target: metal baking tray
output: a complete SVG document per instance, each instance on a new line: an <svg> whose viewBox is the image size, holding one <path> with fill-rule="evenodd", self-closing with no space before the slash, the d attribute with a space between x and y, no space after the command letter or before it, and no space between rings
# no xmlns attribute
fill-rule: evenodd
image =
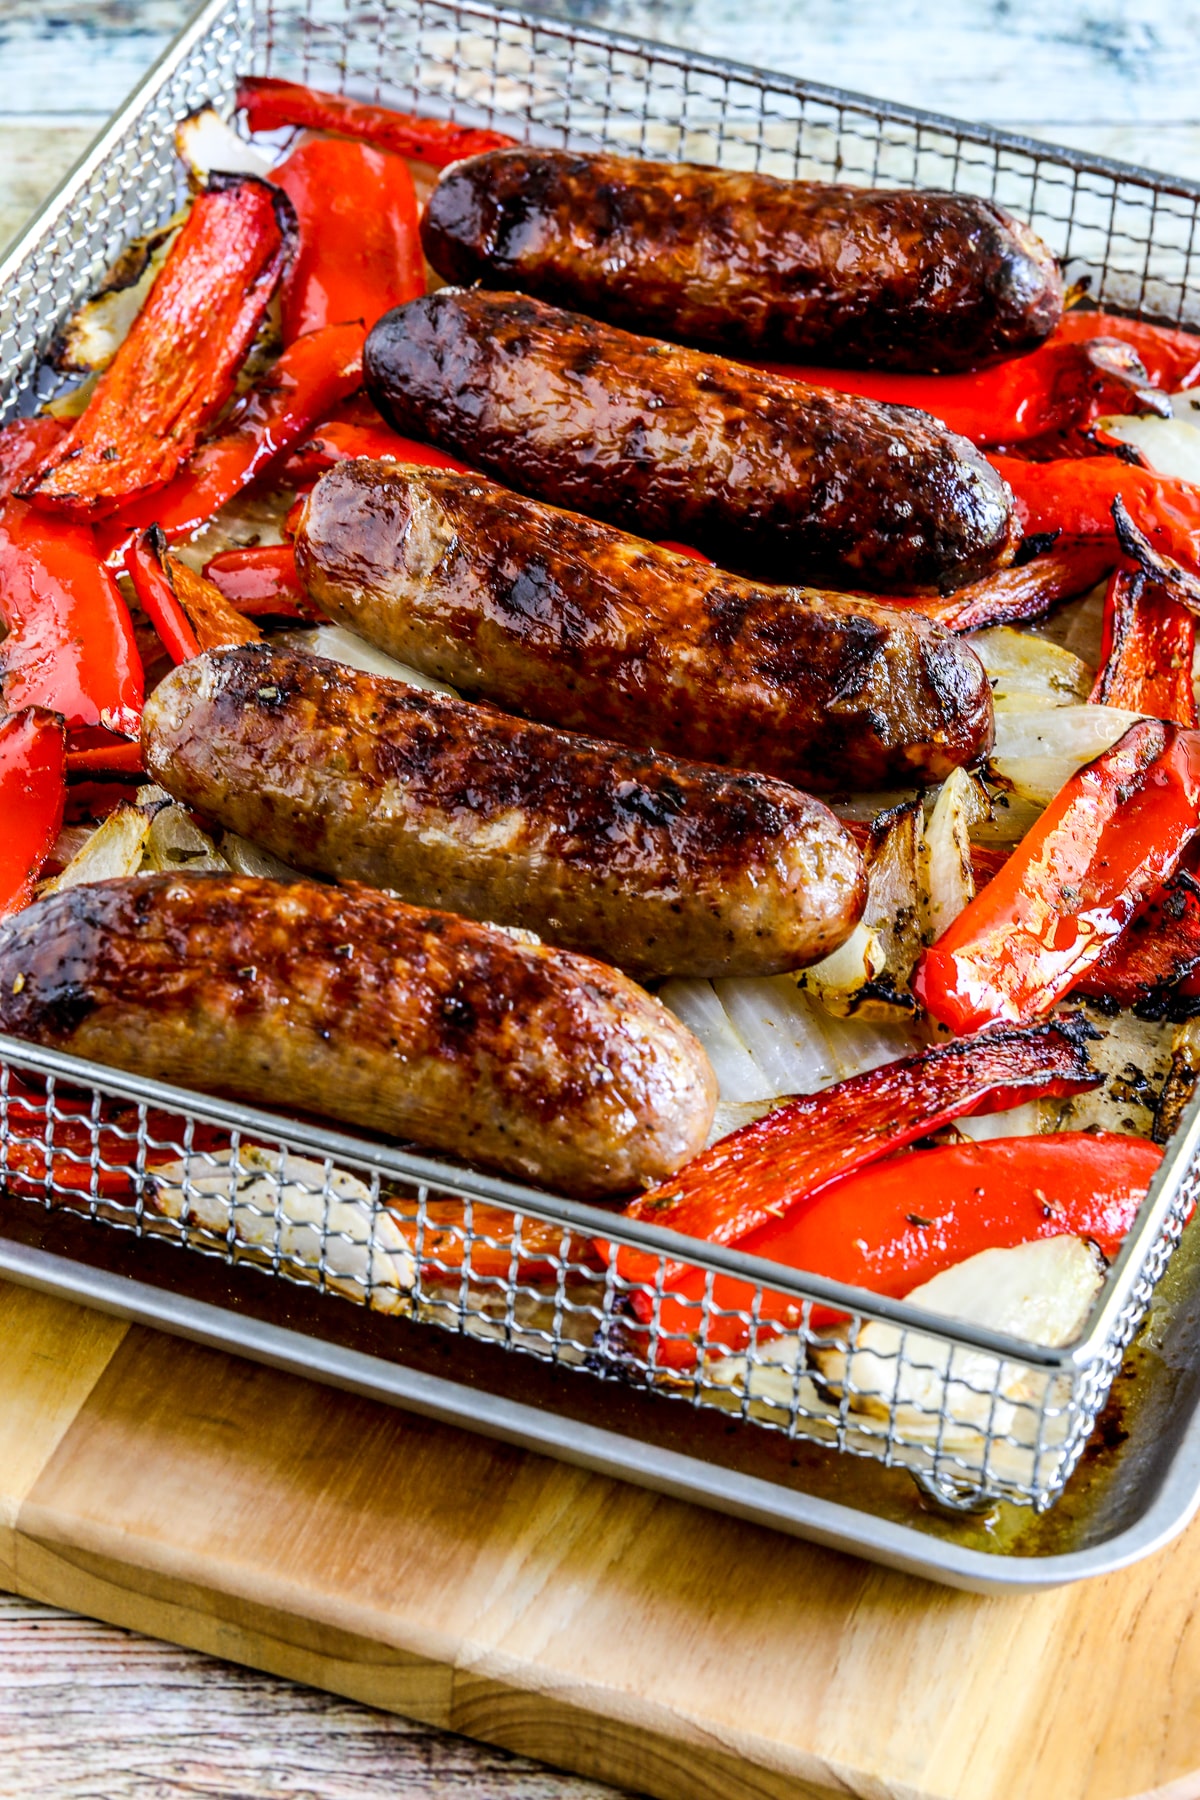
<svg viewBox="0 0 1200 1800"><path fill-rule="evenodd" d="M1190 1242L1170 1261L1200 1181L1200 1108L1191 1108L1077 1342L1049 1350L416 1154L0 1039L0 1274L959 1586L1011 1592L1107 1572L1155 1549L1186 1523L1200 1495L1199 1259ZM44 360L58 329L131 236L161 223L181 198L170 138L176 119L204 101L228 108L238 73L254 69L504 129L519 137L851 181L951 187L992 195L1033 223L1100 303L1177 323L1200 317L1193 266L1200 187L1007 135L619 36L453 0L267 0L209 0L0 265L0 419L32 408L58 381ZM704 1274L695 1354L677 1369L658 1307L672 1256ZM632 1319L628 1286L590 1248L598 1237L656 1257L650 1324ZM794 1303L788 1357L758 1324L765 1292ZM748 1284L746 1304L718 1306L712 1284L730 1275ZM870 1322L878 1352L868 1370L854 1348ZM736 1355L720 1349L727 1327L740 1333Z"/></svg>

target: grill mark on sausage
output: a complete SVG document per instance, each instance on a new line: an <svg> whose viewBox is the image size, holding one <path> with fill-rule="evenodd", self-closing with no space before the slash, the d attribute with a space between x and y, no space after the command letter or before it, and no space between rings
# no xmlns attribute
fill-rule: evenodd
<svg viewBox="0 0 1200 1800"><path fill-rule="evenodd" d="M971 648L925 618L859 598L754 584L603 525L467 476L359 462L340 465L321 479L307 503L296 538L297 563L313 597L327 613L414 667L531 718L707 761L762 770L815 789L845 789L942 780L952 769L988 751L992 730L991 691ZM450 547L433 557L429 545Z"/></svg>
<svg viewBox="0 0 1200 1800"><path fill-rule="evenodd" d="M876 588L958 587L1009 561L1019 536L1008 489L976 448L917 410L869 402L646 338L519 295L444 289L385 314L368 335L363 368L372 399L397 430L438 444L513 488L651 537L686 542L758 577Z"/></svg>
<svg viewBox="0 0 1200 1800"><path fill-rule="evenodd" d="M176 797L309 871L364 880L468 915L520 926L646 974L772 973L820 960L847 937L863 906L863 864L852 838L822 803L769 777L726 771L556 730L298 653L253 644L207 654L174 669L146 704L143 735L148 769ZM259 696L266 687L278 696L264 709Z"/></svg>
<svg viewBox="0 0 1200 1800"><path fill-rule="evenodd" d="M241 1098L321 1112L587 1196L625 1191L674 1168L703 1145L715 1100L715 1081L699 1044L669 1013L625 977L586 958L516 941L499 929L417 907L359 885L335 888L212 875L150 875L64 890L0 925L0 1030L111 1064Z"/></svg>
<svg viewBox="0 0 1200 1800"><path fill-rule="evenodd" d="M630 327L742 354L920 370L965 369L1033 349L1055 328L1064 307L1062 280L1052 254L1031 230L989 199L935 190L884 190L785 180L750 172L527 147L493 152L462 161L443 174L426 207L421 228L426 256L441 276L460 285L514 288Z"/></svg>

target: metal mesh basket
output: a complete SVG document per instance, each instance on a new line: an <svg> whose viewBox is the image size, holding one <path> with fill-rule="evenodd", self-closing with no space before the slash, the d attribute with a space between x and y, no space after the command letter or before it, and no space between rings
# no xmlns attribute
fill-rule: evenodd
<svg viewBox="0 0 1200 1800"><path fill-rule="evenodd" d="M214 1257L601 1379L622 1380L843 1452L907 1468L944 1504L970 1508L1000 1496L1044 1509L1063 1491L1196 1195L1200 1116L1189 1115L1078 1341L1049 1350L408 1153L78 1063L0 1039L0 1175L9 1196ZM800 176L956 188L993 196L1032 222L1099 302L1174 321L1194 320L1193 250L1200 188L776 76L472 4L422 0L313 0L284 4L221 0L199 15L58 193L0 270L0 419L29 408L55 384L43 361L58 329L131 236L162 223L181 197L170 132L178 117L206 100L228 108L238 72L250 68L505 129L540 142L613 147ZM636 1287L620 1278L603 1244L649 1251L657 1273ZM687 1264L691 1311L670 1306L680 1260Z"/></svg>

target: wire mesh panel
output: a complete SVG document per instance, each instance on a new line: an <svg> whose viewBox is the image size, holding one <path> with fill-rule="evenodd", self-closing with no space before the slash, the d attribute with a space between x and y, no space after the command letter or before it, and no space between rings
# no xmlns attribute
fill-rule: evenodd
<svg viewBox="0 0 1200 1800"><path fill-rule="evenodd" d="M1091 1358L1031 1346L590 1208L421 1160L403 1149L363 1144L245 1110L119 1077L78 1079L72 1059L7 1042L0 1060L0 1183L7 1195L318 1289L381 1313L398 1315L557 1364L909 1470L949 1505L971 1505L999 1496L1045 1508L1062 1490L1194 1195L1194 1173L1173 1194L1131 1297ZM621 1249L641 1252L636 1277L621 1273Z"/></svg>
<svg viewBox="0 0 1200 1800"><path fill-rule="evenodd" d="M1181 1135L1079 1338L1062 1348L1039 1348L592 1209L384 1148L115 1076L82 1076L70 1059L9 1044L0 1055L0 1179L10 1197L306 1285L381 1313L396 1314L500 1347L912 1471L940 1499L965 1506L1000 1495L1041 1508L1053 1502L1074 1466L1196 1194L1195 1119ZM238 72L251 68L507 131L539 142L615 148L804 177L954 188L992 196L1032 222L1098 301L1174 320L1195 318L1196 188L785 79L479 6L424 1L220 0L186 33L0 270L0 418L31 408L56 380L43 363L57 331L130 237L163 223L182 198L171 127L204 101L229 109ZM642 1253L636 1280L621 1275L621 1246Z"/></svg>

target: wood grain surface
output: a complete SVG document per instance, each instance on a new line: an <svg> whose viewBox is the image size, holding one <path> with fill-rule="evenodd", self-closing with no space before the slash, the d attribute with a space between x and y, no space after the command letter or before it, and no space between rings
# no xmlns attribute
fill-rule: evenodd
<svg viewBox="0 0 1200 1800"><path fill-rule="evenodd" d="M257 1673L15 1597L0 1595L0 1791L6 1800L167 1800L167 1796L334 1800L436 1796L439 1800L592 1800L614 1792L472 1742L290 1682Z"/></svg>
<svg viewBox="0 0 1200 1800"><path fill-rule="evenodd" d="M1034 1596L981 1597L943 1589L586 1472L14 1288L0 1288L0 1585L141 1631L667 1800L1196 1800L1200 1787L1200 1523L1166 1553L1107 1578ZM509 1797L534 1776L491 1759L473 1791ZM165 1786L162 1791L263 1795L311 1790L272 1787L248 1757L240 1788ZM412 1796L445 1792L437 1759L398 1772ZM193 1716L203 1718L213 1678L211 1665L193 1699ZM72 1778L82 1783L93 1751L81 1743ZM460 1744L438 1746L457 1768L469 1754ZM547 1776L573 1798L590 1790Z"/></svg>

